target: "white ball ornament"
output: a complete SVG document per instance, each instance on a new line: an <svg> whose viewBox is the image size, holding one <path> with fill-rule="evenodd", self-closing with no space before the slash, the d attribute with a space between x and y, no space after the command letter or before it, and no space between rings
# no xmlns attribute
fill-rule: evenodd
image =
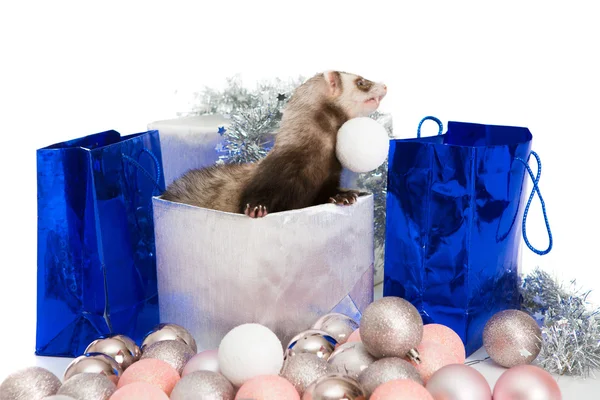
<svg viewBox="0 0 600 400"><path fill-rule="evenodd" d="M254 323L239 325L227 333L221 341L218 351L218 360L221 373L235 386L239 387L251 378L262 375L278 375L283 365L284 355L282 343L270 329L262 325Z"/></svg>
<svg viewBox="0 0 600 400"><path fill-rule="evenodd" d="M342 166L356 173L365 173L376 169L383 163L388 155L389 147L389 138L386 130L383 125L371 118L367 117L357 117L349 120L340 127L337 137L336 154Z"/></svg>

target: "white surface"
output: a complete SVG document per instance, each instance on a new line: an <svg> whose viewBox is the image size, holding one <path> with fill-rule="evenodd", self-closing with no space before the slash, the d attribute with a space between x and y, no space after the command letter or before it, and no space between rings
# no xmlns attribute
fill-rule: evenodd
<svg viewBox="0 0 600 400"><path fill-rule="evenodd" d="M541 154L544 169L540 183L547 205L556 248L544 258L524 250L523 267L527 270L539 265L565 279L575 278L592 292L591 299L600 302L600 267L596 252L600 220L595 193L600 134L597 122L600 98L600 61L597 52L600 29L594 2L453 1L403 2L381 1L292 2L270 1L126 1L91 2L26 0L0 3L1 62L0 67L0 102L3 150L0 162L1 197L0 218L5 236L0 242L2 261L0 269L0 376L37 362L33 355L35 333L36 217L35 148L112 128L127 133L145 131L148 122L175 117L175 111L188 111L192 93L206 85L217 88L225 85L225 78L240 73L249 86L255 79L306 75L332 68L359 73L370 79L386 82L389 91L380 109L393 114L396 136L415 137L418 121L425 115L435 115L445 123L449 120L527 126L533 131L533 148ZM527 228L534 246L545 247L546 239L538 199L534 200ZM596 383L560 380L568 399L592 399ZM433 125L423 127L424 134L435 134ZM61 371L67 361L58 360L55 370Z"/></svg>

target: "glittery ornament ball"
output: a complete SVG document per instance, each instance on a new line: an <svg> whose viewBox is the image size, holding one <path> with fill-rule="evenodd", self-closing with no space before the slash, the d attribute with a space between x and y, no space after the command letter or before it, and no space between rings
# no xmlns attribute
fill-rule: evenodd
<svg viewBox="0 0 600 400"><path fill-rule="evenodd" d="M209 400L233 400L235 395L235 390L233 386L225 377L218 373L211 371L196 371L185 376L177 383L170 396L170 400L194 400L198 399Z"/></svg>
<svg viewBox="0 0 600 400"><path fill-rule="evenodd" d="M454 400L492 400L492 393L489 384L483 375L473 367L462 364L452 364L443 367L433 374L426 384L426 388L435 399Z"/></svg>
<svg viewBox="0 0 600 400"><path fill-rule="evenodd" d="M464 363L466 359L466 351L462 340L456 332L447 326L439 324L428 324L423 327L423 335L422 342L430 341L435 342L440 344L454 354L456 363Z"/></svg>
<svg viewBox="0 0 600 400"><path fill-rule="evenodd" d="M356 329L349 337L347 341L348 342L361 342L360 329Z"/></svg>
<svg viewBox="0 0 600 400"><path fill-rule="evenodd" d="M404 357L412 349L416 348L422 340L423 332L423 321L418 311L410 302L398 297L388 296L373 302L364 310L360 325L360 333L362 341L370 353L377 358L388 357Z"/></svg>
<svg viewBox="0 0 600 400"><path fill-rule="evenodd" d="M541 330L534 319L524 312L517 310L506 310L497 313L489 320L485 326L483 334L483 343L486 350L491 359L500 365L508 368L519 365L530 364L538 355L542 347L542 339Z"/></svg>
<svg viewBox="0 0 600 400"><path fill-rule="evenodd" d="M57 394L70 396L76 399L95 400L108 400L116 390L115 384L105 375L94 373L81 373L65 381Z"/></svg>
<svg viewBox="0 0 600 400"><path fill-rule="evenodd" d="M49 396L42 399L45 400L78 400L74 398L73 397L65 395L51 395L53 396Z"/></svg>
<svg viewBox="0 0 600 400"><path fill-rule="evenodd" d="M395 380L387 382L377 388L370 397L370 400L396 400L400 399L405 400L436 400L432 396L423 386L418 384L411 380L402 379L404 380Z"/></svg>
<svg viewBox="0 0 600 400"><path fill-rule="evenodd" d="M281 374L281 376L293 384L300 395L302 395L308 386L317 379L328 374L330 371L330 366L328 362L314 354L308 353L301 353L287 359L284 364Z"/></svg>
<svg viewBox="0 0 600 400"><path fill-rule="evenodd" d="M174 340L167 340L154 343L148 347L144 348L141 360L150 358L154 359L158 359L166 362L174 368L181 374L187 363L195 354L187 344Z"/></svg>
<svg viewBox="0 0 600 400"><path fill-rule="evenodd" d="M413 381L422 386L423 382L419 373L411 363L400 358L391 357L380 359L376 361L360 374L358 380L368 396L373 393L376 388L389 381L401 379L408 379Z"/></svg>
<svg viewBox="0 0 600 400"><path fill-rule="evenodd" d="M497 381L494 387L493 396L493 400L512 400L516 399L523 400L562 400L562 395L558 384L551 374L541 368L531 365L520 365L509 369L503 373Z"/></svg>
<svg viewBox="0 0 600 400"><path fill-rule="evenodd" d="M218 351L218 361L222 374L233 384L238 387L251 378L262 375L278 375L283 365L283 347L277 336L268 328L262 325L254 323L249 323L235 327L225 335L220 344Z"/></svg>
<svg viewBox="0 0 600 400"><path fill-rule="evenodd" d="M144 359L134 363L123 373L118 383L118 388L136 382L145 382L155 385L168 395L170 394L176 384L180 379L179 373L170 365L164 361L156 359L152 359Z"/></svg>
<svg viewBox="0 0 600 400"><path fill-rule="evenodd" d="M434 373L444 366L452 364L457 364L456 360L456 356L452 353L450 349L437 342L427 341L423 341L417 348L417 350L420 354L420 363L417 364L413 362L413 364L419 373L425 384Z"/></svg>
<svg viewBox="0 0 600 400"><path fill-rule="evenodd" d="M185 376L193 372L204 370L220 373L218 361L218 350L207 350L197 354L189 360L185 366L181 376Z"/></svg>
<svg viewBox="0 0 600 400"><path fill-rule="evenodd" d="M331 313L323 316L316 321L312 328L317 330L321 330L327 333L332 337L340 344L342 344L346 342L351 334L358 328L358 323L348 316L340 313Z"/></svg>
<svg viewBox="0 0 600 400"><path fill-rule="evenodd" d="M49 371L40 367L30 367L13 373L6 378L0 386L0 400L40 400L48 396L55 395L61 386L61 380Z"/></svg>
<svg viewBox="0 0 600 400"><path fill-rule="evenodd" d="M345 374L351 377L356 378L377 359L369 353L362 342L347 342L338 347L331 355L327 361L336 372Z"/></svg>
<svg viewBox="0 0 600 400"><path fill-rule="evenodd" d="M240 388L235 398L237 400L251 399L256 400L300 400L300 397L294 386L284 378L276 375L266 375L255 377L245 382Z"/></svg>
<svg viewBox="0 0 600 400"><path fill-rule="evenodd" d="M143 382L136 382L127 385L120 388L111 396L110 400L169 400L169 397L158 387L149 383Z"/></svg>

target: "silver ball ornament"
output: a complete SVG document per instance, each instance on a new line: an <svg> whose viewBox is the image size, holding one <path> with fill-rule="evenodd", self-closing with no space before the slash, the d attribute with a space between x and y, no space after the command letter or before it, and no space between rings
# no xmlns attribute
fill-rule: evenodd
<svg viewBox="0 0 600 400"><path fill-rule="evenodd" d="M196 371L185 376L176 384L170 396L170 400L194 400L198 399L215 400L234 400L235 394L235 390L232 384L221 374L210 371Z"/></svg>
<svg viewBox="0 0 600 400"><path fill-rule="evenodd" d="M510 368L515 366L529 364L534 361L541 351L542 345L542 337L541 330L535 320L527 314L518 310L506 310L497 313L486 323L483 334L483 343L486 350L491 359L503 367Z"/></svg>
<svg viewBox="0 0 600 400"><path fill-rule="evenodd" d="M328 360L328 362L336 372L347 375L356 379L369 365L378 360L368 352L362 342L350 342L341 345L332 353Z"/></svg>
<svg viewBox="0 0 600 400"><path fill-rule="evenodd" d="M144 349L141 359L145 359L149 358L158 359L166 362L174 368L181 375L188 361L195 355L187 344L176 340L166 340L164 341L156 342Z"/></svg>
<svg viewBox="0 0 600 400"><path fill-rule="evenodd" d="M108 400L116 390L116 385L105 375L94 373L81 373L65 381L57 394L69 396L79 400Z"/></svg>
<svg viewBox="0 0 600 400"><path fill-rule="evenodd" d="M90 373L101 374L105 376L114 383L116 384L123 371L120 365L111 357L102 353L87 353L74 359L67 367L64 373L63 379L66 381L78 374L85 373Z"/></svg>
<svg viewBox="0 0 600 400"><path fill-rule="evenodd" d="M54 395L47 397L43 398L43 400L78 400L70 396L62 395Z"/></svg>
<svg viewBox="0 0 600 400"><path fill-rule="evenodd" d="M145 348L159 341L174 340L182 342L188 345L195 354L198 351L196 342L191 333L181 326L176 324L164 323L156 326L152 331L147 334L143 340L141 348L142 352L144 352Z"/></svg>
<svg viewBox="0 0 600 400"><path fill-rule="evenodd" d="M400 358L392 357L378 359L373 363L359 375L358 381L362 386L367 396L370 397L377 387L389 381L400 379L409 379L423 385L423 381L417 369L409 362Z"/></svg>
<svg viewBox="0 0 600 400"><path fill-rule="evenodd" d="M421 342L423 335L423 323L422 318L416 308L409 302L401 298L389 296L375 301L366 308L361 319L360 332L361 339L368 351L376 358L391 357L398 357L403 358L407 356L417 363L420 362L416 348Z"/></svg>
<svg viewBox="0 0 600 400"><path fill-rule="evenodd" d="M358 323L348 316L340 313L331 313L323 316L316 321L312 328L313 329L324 331L334 338L339 344L345 343L350 335L359 327Z"/></svg>
<svg viewBox="0 0 600 400"><path fill-rule="evenodd" d="M134 355L128 347L125 342L116 338L100 338L90 343L84 352L84 354L91 353L101 353L111 357L119 364L123 371L129 367L134 361Z"/></svg>
<svg viewBox="0 0 600 400"><path fill-rule="evenodd" d="M288 358L284 364L280 375L294 385L299 394L302 395L308 386L316 380L326 375L331 371L330 366L327 361L311 353L301 353Z"/></svg>
<svg viewBox="0 0 600 400"><path fill-rule="evenodd" d="M30 367L15 372L6 377L0 386L0 400L40 400L48 396L55 395L61 386L61 382L59 378L49 371L40 367Z"/></svg>
<svg viewBox="0 0 600 400"><path fill-rule="evenodd" d="M337 345L337 341L324 331L310 329L300 333L291 339L287 348L285 355L286 359L297 354L306 353L314 354L321 358L327 360Z"/></svg>
<svg viewBox="0 0 600 400"><path fill-rule="evenodd" d="M133 356L134 360L134 362L138 361L141 357L142 353L141 348L136 344L137 343L127 336L119 334L114 334L116 335L111 335L107 337L110 338L116 339L122 341L126 345L130 352Z"/></svg>
<svg viewBox="0 0 600 400"><path fill-rule="evenodd" d="M365 392L359 383L355 379L339 374L330 374L316 380L307 388L302 397L302 400L366 400L367 398Z"/></svg>

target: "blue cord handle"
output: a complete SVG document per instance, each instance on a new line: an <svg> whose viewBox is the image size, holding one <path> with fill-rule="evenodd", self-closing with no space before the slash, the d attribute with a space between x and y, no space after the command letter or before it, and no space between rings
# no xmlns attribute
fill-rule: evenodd
<svg viewBox="0 0 600 400"><path fill-rule="evenodd" d="M430 120L435 121L438 125L439 126L438 135L441 135L443 130L443 123L437 118L433 116L425 116L419 123L417 131L417 138L421 138L421 128L423 124L426 120Z"/></svg>
<svg viewBox="0 0 600 400"><path fill-rule="evenodd" d="M553 238L547 214L546 206L542 196L538 185L541 174L541 160L537 152L531 151L530 156L533 155L536 159L538 166L536 177L526 161L518 157L515 159L524 164L533 182L533 188L525 208L522 225L522 234L526 244L530 250L539 255L546 255L552 250L553 244ZM542 210L547 231L549 240L549 244L546 250L539 250L533 247L527 236L526 227L526 223L532 201L536 193L540 200L542 206ZM419 123L417 131L417 138L421 138L421 127L426 120L431 120L436 122L439 126L438 135L441 135L443 130L443 124L439 119L433 116L425 116Z"/></svg>
<svg viewBox="0 0 600 400"><path fill-rule="evenodd" d="M524 164L533 182L533 187L524 211L522 226L522 232L524 240L530 250L539 255L544 255L549 253L553 246L553 238L550 227L545 204L538 185L541 174L541 160L537 152L531 151L530 155L533 155L536 159L538 167L536 176L535 177L530 167L526 161L520 158L515 159ZM536 193L541 201L543 215L549 239L549 244L546 250L541 251L532 246L527 236L526 229L526 222L532 201Z"/></svg>
<svg viewBox="0 0 600 400"><path fill-rule="evenodd" d="M144 168L134 159L128 155L122 154L123 159L127 161L133 165L139 170L143 172L154 184L155 188L153 190L153 195L155 195L155 190L158 189L159 193L163 190L160 186L160 179L162 171L161 170L160 164L156 156L152 152L145 148L144 147L143 151L150 155L154 163L155 167L155 171L156 179Z"/></svg>

